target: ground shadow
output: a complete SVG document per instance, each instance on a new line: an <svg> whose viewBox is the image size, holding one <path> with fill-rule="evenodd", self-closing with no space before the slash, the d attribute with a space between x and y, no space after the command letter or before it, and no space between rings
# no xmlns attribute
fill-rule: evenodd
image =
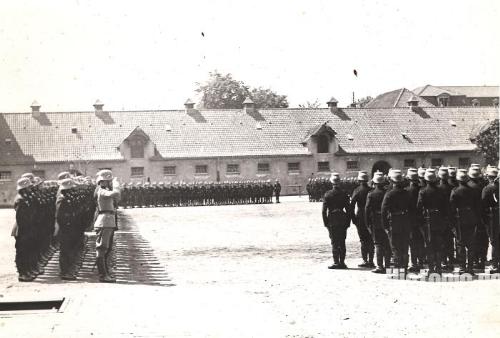
<svg viewBox="0 0 500 338"><path fill-rule="evenodd" d="M119 230L115 232L114 243L114 248L109 261L114 266L113 270L118 284L139 285L171 286L175 286L171 281L163 264L159 261L149 243L149 242L142 237L137 226L131 218L119 212ZM83 261L78 273L78 277L76 281L70 281L66 283L98 283L98 274L95 265L95 233L86 233L87 238L83 255ZM67 281L62 281L59 277L59 252L56 252L45 268L45 274L37 277L35 282L46 283L61 283Z"/></svg>

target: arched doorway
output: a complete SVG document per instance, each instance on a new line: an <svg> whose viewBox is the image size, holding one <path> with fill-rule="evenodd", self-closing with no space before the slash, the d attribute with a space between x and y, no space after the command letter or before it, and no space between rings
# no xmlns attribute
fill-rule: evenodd
<svg viewBox="0 0 500 338"><path fill-rule="evenodd" d="M388 162L384 161L378 161L373 165L372 170L372 175L373 177L373 173L377 171L380 171L384 173L384 175L388 174L389 170L391 167L391 166Z"/></svg>

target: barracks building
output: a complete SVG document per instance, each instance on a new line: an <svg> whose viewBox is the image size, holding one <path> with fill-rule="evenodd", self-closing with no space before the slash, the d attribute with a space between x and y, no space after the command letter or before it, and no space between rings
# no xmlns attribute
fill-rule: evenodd
<svg viewBox="0 0 500 338"><path fill-rule="evenodd" d="M355 176L358 170L387 172L390 167L403 169L409 167L450 165L465 168L472 162L485 164L471 140L471 134L498 117L498 107L493 105L435 107L426 104L422 106L423 99L412 95L403 106L384 108L339 108L334 97L328 103L328 108L308 109L257 109L248 98L241 109L197 110L189 99L181 110L107 111L101 102L95 102L93 110L78 112L44 112L36 101L31 105L31 112L0 112L0 205L11 205L15 195L15 181L26 171L46 179L55 179L60 171L70 171L92 176L100 169L109 168L123 182L228 181L280 179L283 194L304 193L307 180L312 177L326 176L335 171L347 176Z"/></svg>

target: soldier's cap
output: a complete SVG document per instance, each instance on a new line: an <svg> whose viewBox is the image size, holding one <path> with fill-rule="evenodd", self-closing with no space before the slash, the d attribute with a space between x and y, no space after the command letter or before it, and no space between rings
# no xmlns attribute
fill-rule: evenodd
<svg viewBox="0 0 500 338"><path fill-rule="evenodd" d="M161 185L164 185L164 182L161 181L157 184Z"/></svg>
<svg viewBox="0 0 500 338"><path fill-rule="evenodd" d="M447 168L449 176L454 177L455 177L457 172L457 168L455 167L448 167L448 170Z"/></svg>
<svg viewBox="0 0 500 338"><path fill-rule="evenodd" d="M470 165L470 168L479 168L480 169L481 168L480 164L479 164L474 163Z"/></svg>
<svg viewBox="0 0 500 338"><path fill-rule="evenodd" d="M331 174L330 179L331 183L336 184L340 183L340 174L335 172Z"/></svg>
<svg viewBox="0 0 500 338"><path fill-rule="evenodd" d="M34 183L34 179L35 177L33 173L25 173L21 175L21 178L27 178L33 183Z"/></svg>
<svg viewBox="0 0 500 338"><path fill-rule="evenodd" d="M98 175L96 179L96 183L98 184L102 181L109 181L113 180L113 176L111 170L102 170L99 175Z"/></svg>
<svg viewBox="0 0 500 338"><path fill-rule="evenodd" d="M19 191L21 190L29 187L33 185L32 184L31 180L27 177L21 177L21 178L17 180L16 186L16 190Z"/></svg>
<svg viewBox="0 0 500 338"><path fill-rule="evenodd" d="M427 169L423 167L419 167L418 170L418 177L420 178L424 178L426 170Z"/></svg>
<svg viewBox="0 0 500 338"><path fill-rule="evenodd" d="M480 168L476 167L470 167L468 171L468 176L471 178L479 178L481 175Z"/></svg>
<svg viewBox="0 0 500 338"><path fill-rule="evenodd" d="M467 170L465 169L458 169L456 176L457 181L459 181L466 182L468 179Z"/></svg>
<svg viewBox="0 0 500 338"><path fill-rule="evenodd" d="M491 177L495 177L498 176L499 172L499 171L496 167L492 166L490 166L488 167L486 172L487 176Z"/></svg>
<svg viewBox="0 0 500 338"><path fill-rule="evenodd" d="M39 185L44 182L43 181L40 177L34 177L33 181L33 185Z"/></svg>
<svg viewBox="0 0 500 338"><path fill-rule="evenodd" d="M65 178L59 182L59 189L62 190L67 190L76 187L76 185L73 179L69 178Z"/></svg>
<svg viewBox="0 0 500 338"><path fill-rule="evenodd" d="M443 166L438 169L438 176L441 178L446 178L448 175L448 168Z"/></svg>
<svg viewBox="0 0 500 338"><path fill-rule="evenodd" d="M60 173L59 173L57 177L57 180L60 181L64 179L72 177L71 176L71 174L69 172L65 171Z"/></svg>
<svg viewBox="0 0 500 338"><path fill-rule="evenodd" d="M437 179L436 173L434 169L427 169L425 174L424 177L426 181L431 182L435 182Z"/></svg>
<svg viewBox="0 0 500 338"><path fill-rule="evenodd" d="M363 181L367 182L369 179L367 171L359 171L358 174L357 180L359 181Z"/></svg>
<svg viewBox="0 0 500 338"><path fill-rule="evenodd" d="M389 176L393 182L402 182L403 180L403 176L401 172L401 170L395 169L393 169L393 170L389 172Z"/></svg>
<svg viewBox="0 0 500 338"><path fill-rule="evenodd" d="M413 180L418 179L418 170L415 168L409 168L407 171L407 175L408 179Z"/></svg>
<svg viewBox="0 0 500 338"><path fill-rule="evenodd" d="M382 172L375 172L373 175L372 181L376 184L380 184L384 183L385 180Z"/></svg>

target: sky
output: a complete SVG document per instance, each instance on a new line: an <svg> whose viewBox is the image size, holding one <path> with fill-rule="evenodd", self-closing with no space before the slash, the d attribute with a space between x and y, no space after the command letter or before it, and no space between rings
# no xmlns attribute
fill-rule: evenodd
<svg viewBox="0 0 500 338"><path fill-rule="evenodd" d="M244 1L102 1L85 0L37 1L16 0L0 4L0 111L28 111L33 99L42 105L42 111L69 111L92 110L92 104L99 98L108 110L181 109L187 98L197 99L195 90L198 84L206 81L211 70L229 74L253 87L265 87L287 96L291 107L318 99L323 105L333 95L342 107L351 104L353 91L357 99L404 87L411 89L425 85L500 85L500 0L452 1L444 0L324 1L262 0Z"/></svg>

